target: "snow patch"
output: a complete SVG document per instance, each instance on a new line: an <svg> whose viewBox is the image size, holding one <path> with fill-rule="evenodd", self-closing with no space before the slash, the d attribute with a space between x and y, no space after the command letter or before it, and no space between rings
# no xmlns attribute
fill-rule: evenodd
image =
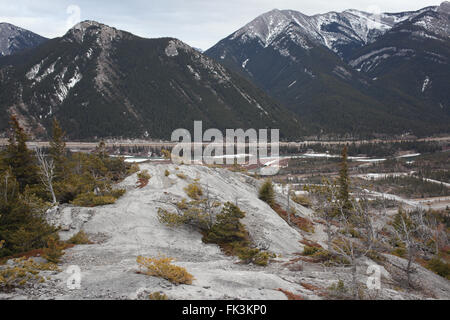
<svg viewBox="0 0 450 320"><path fill-rule="evenodd" d="M179 56L177 55L179 54L178 52L176 43L172 40L171 40L165 50L166 55L169 57Z"/></svg>
<svg viewBox="0 0 450 320"><path fill-rule="evenodd" d="M193 74L195 79L197 80L201 80L201 76L191 67L193 66L187 65L187 67L192 74Z"/></svg>
<svg viewBox="0 0 450 320"><path fill-rule="evenodd" d="M76 84L82 80L82 76L78 69L79 68L77 68L72 78L70 78L66 85L63 80L64 76L58 78L57 84L55 90L56 88L56 95L60 103L64 102L64 101L67 97L70 91ZM64 70L64 74L68 70Z"/></svg>
<svg viewBox="0 0 450 320"><path fill-rule="evenodd" d="M34 79L39 72L44 62L45 61L42 61L38 64L37 64L31 68L29 72L26 75L27 79L31 80Z"/></svg>
<svg viewBox="0 0 450 320"><path fill-rule="evenodd" d="M430 78L427 75L423 83L422 88L422 93L425 92L426 88L427 89L431 82Z"/></svg>

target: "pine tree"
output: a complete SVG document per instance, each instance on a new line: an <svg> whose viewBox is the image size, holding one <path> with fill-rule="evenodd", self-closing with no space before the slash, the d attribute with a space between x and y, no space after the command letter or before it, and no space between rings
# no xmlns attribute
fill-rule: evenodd
<svg viewBox="0 0 450 320"><path fill-rule="evenodd" d="M12 115L10 123L11 127L11 133L4 157L5 165L11 168L13 174L17 180L21 191L23 191L27 185L31 186L39 183L38 170L36 163L36 160L33 153L28 148L26 144L28 137L24 130L20 125L16 117Z"/></svg>
<svg viewBox="0 0 450 320"><path fill-rule="evenodd" d="M350 199L350 180L348 172L348 150L346 145L342 151L342 160L340 165L339 176L339 199L341 202L342 208L346 210L350 210L352 206Z"/></svg>
<svg viewBox="0 0 450 320"><path fill-rule="evenodd" d="M217 221L208 233L203 240L207 243L224 243L241 242L246 240L246 232L245 228L239 220L245 218L245 213L241 211L239 207L229 202L224 205L221 213L217 215Z"/></svg>
<svg viewBox="0 0 450 320"><path fill-rule="evenodd" d="M0 257L8 256L13 254L26 252L35 249L44 247L47 241L49 236L56 236L57 229L47 224L43 215L46 208L45 203L33 194L27 186L23 193L19 193L19 184L13 175L11 170L7 170L0 175L0 240L5 240L3 248L0 252Z"/></svg>
<svg viewBox="0 0 450 320"><path fill-rule="evenodd" d="M66 144L64 140L65 138L65 134L60 126L59 122L55 119L53 119L52 135L52 139L50 143L49 153L53 160L55 165L55 174L58 180L64 179L67 172L67 162L66 153L65 148L66 150Z"/></svg>
<svg viewBox="0 0 450 320"><path fill-rule="evenodd" d="M274 206L275 204L275 196L273 186L271 181L269 180L267 180L262 186L259 191L259 199L267 203L271 206Z"/></svg>

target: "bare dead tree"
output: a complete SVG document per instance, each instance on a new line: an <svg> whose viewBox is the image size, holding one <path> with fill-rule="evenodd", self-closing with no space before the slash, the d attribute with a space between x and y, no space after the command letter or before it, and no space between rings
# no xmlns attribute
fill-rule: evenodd
<svg viewBox="0 0 450 320"><path fill-rule="evenodd" d="M19 190L17 181L14 177L11 167L8 168L8 169L4 171L3 175L0 178L0 192L1 194L2 192L5 203L15 198L16 194Z"/></svg>
<svg viewBox="0 0 450 320"><path fill-rule="evenodd" d="M324 180L322 186L310 186L305 188L312 196L314 202L313 207L314 215L319 218L325 227L325 232L327 235L327 245L328 249L331 248L331 244L334 238L337 233L337 217L335 207L337 192L337 186L334 180L332 183L328 180Z"/></svg>
<svg viewBox="0 0 450 320"><path fill-rule="evenodd" d="M55 167L53 159L46 157L40 148L36 148L35 151L39 166L40 179L42 183L51 195L53 204L57 204L57 201L53 186L53 181L55 177Z"/></svg>
<svg viewBox="0 0 450 320"><path fill-rule="evenodd" d="M435 255L439 255L440 251L441 248L445 247L448 243L448 239L447 235L445 231L445 226L444 224L439 222L435 216L430 215L425 221L426 225L429 228L430 232L432 241L433 240L435 248Z"/></svg>
<svg viewBox="0 0 450 320"><path fill-rule="evenodd" d="M339 190L335 181L332 182L324 180L323 186L316 188L314 193L318 204L315 209L315 213L324 223L327 236L327 250L333 255L341 258L346 261L351 268L352 282L352 294L354 298L358 298L357 263L358 259L365 257L373 250L378 236L378 231L375 225L375 218L369 206L368 200L365 195L361 190L357 190L357 198L351 197L350 202L352 206L351 211L344 202L339 200ZM359 238L355 236L355 232L359 234Z"/></svg>
<svg viewBox="0 0 450 320"><path fill-rule="evenodd" d="M397 215L393 225L394 232L398 239L405 245L407 258L407 267L402 269L406 272L408 286L412 287L412 274L416 271L413 264L418 254L423 248L425 240L432 238L432 234L427 226L425 215L423 208L418 208L413 211L407 211L399 210L399 214Z"/></svg>
<svg viewBox="0 0 450 320"><path fill-rule="evenodd" d="M288 223L290 226L291 222L291 210L290 203L291 191L291 187L288 181L287 190L287 213Z"/></svg>

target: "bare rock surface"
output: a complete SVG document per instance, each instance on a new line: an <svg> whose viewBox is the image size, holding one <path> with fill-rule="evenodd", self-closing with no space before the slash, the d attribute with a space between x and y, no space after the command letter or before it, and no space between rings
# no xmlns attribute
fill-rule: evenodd
<svg viewBox="0 0 450 320"><path fill-rule="evenodd" d="M295 260L303 246L299 241L306 237L323 241L325 236L318 225L314 235L304 233L291 227L266 204L258 199L258 186L262 183L245 175L222 169L216 169L200 166L186 166L141 164L141 170L148 170L151 177L148 185L141 189L136 188L137 175L130 176L118 186L127 190L126 194L113 205L92 208L64 207L51 209L46 217L54 224L61 227L61 239L67 239L83 229L95 244L76 246L66 251L61 264L61 272L51 275L50 280L36 287L18 290L14 294L2 295L0 299L147 299L151 292L164 292L171 299L288 299L280 289L299 295L305 299L323 299L328 287L340 280L350 282L351 273L345 268L331 268ZM266 267L242 264L237 258L224 255L217 245L203 243L201 234L188 227L171 228L161 224L157 218L158 208L172 208L166 204L187 198L184 187L197 180L204 190L221 202L236 202L247 215L243 220L254 242L267 244L270 250L279 256ZM419 275L430 294L418 294L394 288L389 268L382 268L382 289L375 295L379 299L421 299L432 298L445 299L450 297L450 283L422 268ZM186 268L195 278L192 285L174 285L164 279L138 274L139 267L136 262L137 256L156 257L160 255L176 258L175 264ZM361 284L367 281L366 269L371 260L361 261L358 269ZM312 212L293 203L300 215L309 216ZM389 264L403 263L401 259L392 258ZM74 268L81 271L81 280L73 272ZM80 284L79 289L69 289L75 282ZM177 177L180 172L188 178L184 179ZM166 177L166 169L172 174ZM284 195L278 194L278 200Z"/></svg>

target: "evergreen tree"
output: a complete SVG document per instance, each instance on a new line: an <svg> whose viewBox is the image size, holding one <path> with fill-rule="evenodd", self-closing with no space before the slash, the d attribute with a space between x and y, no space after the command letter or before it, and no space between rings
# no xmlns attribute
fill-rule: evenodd
<svg viewBox="0 0 450 320"><path fill-rule="evenodd" d="M96 148L94 152L94 154L100 158L102 160L103 160L109 157L107 150L106 143L102 140Z"/></svg>
<svg viewBox="0 0 450 320"><path fill-rule="evenodd" d="M229 202L224 205L221 213L217 215L217 222L213 226L206 236L204 238L205 243L224 243L241 242L246 240L246 236L247 234L245 228L239 220L245 218L245 213L241 211L239 207Z"/></svg>
<svg viewBox="0 0 450 320"><path fill-rule="evenodd" d="M11 170L5 170L0 176L0 239L5 241L2 249L0 252L0 257L7 256L18 253L23 253L35 249L41 248L45 246L49 236L55 236L57 229L48 225L43 216L46 207L43 201L31 193L27 186L23 193L19 193L19 184L13 175Z"/></svg>
<svg viewBox="0 0 450 320"><path fill-rule="evenodd" d="M271 206L275 205L275 196L273 186L271 181L269 180L267 180L262 186L259 191L259 199L267 203Z"/></svg>
<svg viewBox="0 0 450 320"><path fill-rule="evenodd" d="M11 127L11 134L9 139L9 143L4 154L4 161L6 166L11 168L13 175L17 179L21 191L23 191L27 185L31 186L39 183L38 170L36 163L36 160L33 153L28 148L26 144L28 137L24 130L20 125L16 117L12 115L10 123Z"/></svg>
<svg viewBox="0 0 450 320"><path fill-rule="evenodd" d="M342 160L340 165L339 176L339 200L341 201L342 207L346 210L350 210L352 206L350 199L350 180L348 172L348 150L346 145L342 151Z"/></svg>

